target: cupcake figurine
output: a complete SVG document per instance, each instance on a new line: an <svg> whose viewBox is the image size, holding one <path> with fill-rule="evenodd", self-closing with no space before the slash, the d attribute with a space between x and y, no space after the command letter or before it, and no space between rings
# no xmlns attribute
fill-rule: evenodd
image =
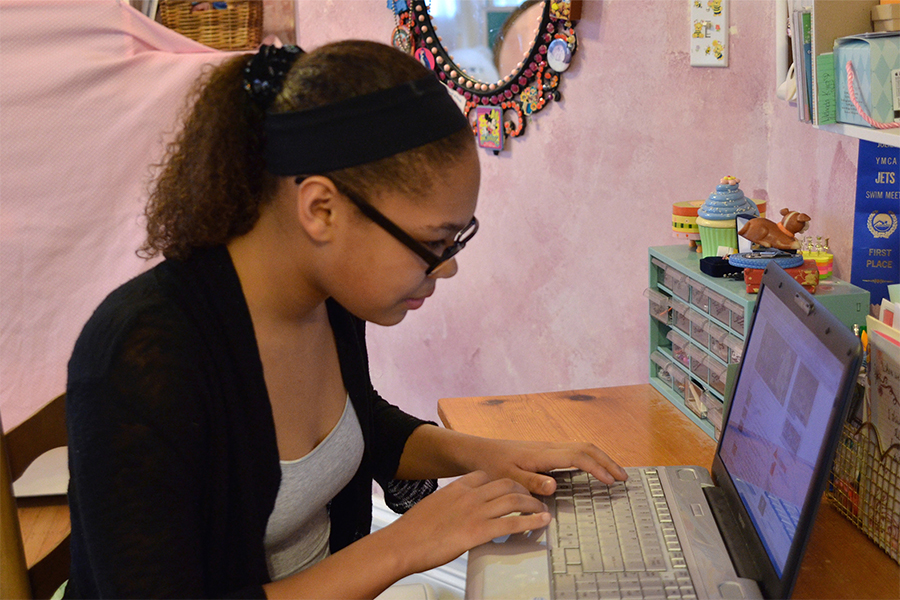
<svg viewBox="0 0 900 600"><path fill-rule="evenodd" d="M716 189L701 206L698 212L697 224L699 228L703 257L718 256L720 247L728 248L728 254L735 252L737 248L736 216L742 214L752 215L757 218L760 214L755 202L746 197L739 187L740 180L732 176L723 177Z"/></svg>

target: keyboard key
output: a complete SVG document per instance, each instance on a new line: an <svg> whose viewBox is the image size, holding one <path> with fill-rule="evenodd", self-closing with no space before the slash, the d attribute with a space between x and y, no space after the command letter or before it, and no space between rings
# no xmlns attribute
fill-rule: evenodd
<svg viewBox="0 0 900 600"><path fill-rule="evenodd" d="M554 586L557 591L570 591L574 592L576 590L575 577L574 575L562 575L554 578Z"/></svg>
<svg viewBox="0 0 900 600"><path fill-rule="evenodd" d="M624 566L626 571L642 571L646 568L642 559L623 559Z"/></svg>
<svg viewBox="0 0 900 600"><path fill-rule="evenodd" d="M564 549L551 549L551 569L554 574L564 574L567 572L566 565L566 559Z"/></svg>
<svg viewBox="0 0 900 600"><path fill-rule="evenodd" d="M604 571L601 551L584 551L583 548L581 554L582 562L582 568L583 572L592 573L599 573Z"/></svg>

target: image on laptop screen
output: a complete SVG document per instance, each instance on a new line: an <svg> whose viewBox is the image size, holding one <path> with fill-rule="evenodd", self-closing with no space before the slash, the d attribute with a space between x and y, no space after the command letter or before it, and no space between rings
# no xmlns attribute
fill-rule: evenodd
<svg viewBox="0 0 900 600"><path fill-rule="evenodd" d="M765 549L780 578L790 551L801 507L806 503L812 490L815 464L825 442L827 428L841 383L842 364L802 321L772 293L760 298L753 332L744 351L743 369L754 369L753 376L739 376L728 419L722 434L720 456L760 536Z"/></svg>

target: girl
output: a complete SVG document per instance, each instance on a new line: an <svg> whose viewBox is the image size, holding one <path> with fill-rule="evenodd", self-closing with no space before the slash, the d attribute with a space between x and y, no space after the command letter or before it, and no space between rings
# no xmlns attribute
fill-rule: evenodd
<svg viewBox="0 0 900 600"><path fill-rule="evenodd" d="M369 380L363 322L394 325L433 293L438 280L456 275L455 255L477 231L478 159L470 126L434 76L417 61L389 47L369 42L342 42L305 54L297 48L263 47L256 56L234 58L211 72L165 161L147 206L148 236L142 252L167 259L110 294L86 324L70 360L67 407L70 442L72 561L67 597L212 597L371 598L404 576L438 566L495 537L542 527L550 519L543 504L529 493L551 494L555 483L541 471L577 466L608 482L626 475L601 450L586 444L553 445L498 441L461 435L408 416L378 396ZM372 479L382 486L388 503L404 516L370 536ZM437 477L463 476L433 494Z"/></svg>

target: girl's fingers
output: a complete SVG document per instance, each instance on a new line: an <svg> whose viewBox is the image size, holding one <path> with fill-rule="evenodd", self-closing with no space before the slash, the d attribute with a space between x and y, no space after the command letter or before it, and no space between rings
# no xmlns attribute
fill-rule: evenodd
<svg viewBox="0 0 900 600"><path fill-rule="evenodd" d="M512 475L513 479L519 482L532 494L544 496L552 495L556 488L556 482L553 477L542 473L537 473L518 468Z"/></svg>
<svg viewBox="0 0 900 600"><path fill-rule="evenodd" d="M486 515L489 518L505 517L509 515L517 513L530 514L545 513L549 509L541 501L529 494L509 494L497 498L491 501L487 505L488 511Z"/></svg>
<svg viewBox="0 0 900 600"><path fill-rule="evenodd" d="M491 477L483 471L477 470L468 473L460 477L454 482L450 484L450 486L457 485L473 488L479 487L491 481Z"/></svg>
<svg viewBox="0 0 900 600"><path fill-rule="evenodd" d="M613 461L605 454L594 446L585 444L584 446L561 448L552 453L545 453L539 462L524 461L522 465L517 467L509 476L523 485L530 493L538 495L551 495L556 489L556 483L554 478L545 473L557 469L576 468L587 472L607 484L611 484L618 480L627 480L627 474Z"/></svg>
<svg viewBox="0 0 900 600"><path fill-rule="evenodd" d="M493 520L490 524L485 542L502 536L526 532L539 529L549 524L551 517L549 513L545 512L530 514L517 514L498 519Z"/></svg>
<svg viewBox="0 0 900 600"><path fill-rule="evenodd" d="M623 469L597 447L590 444L585 444L574 449L567 462L572 463L566 467L574 467L589 473L606 484L611 484L618 480L622 481L627 479L627 475Z"/></svg>
<svg viewBox="0 0 900 600"><path fill-rule="evenodd" d="M510 478L500 478L502 479L488 480L476 488L476 492L483 501L487 502L502 496L511 494L530 495L529 490L524 486ZM486 474L485 479L489 479Z"/></svg>
<svg viewBox="0 0 900 600"><path fill-rule="evenodd" d="M586 461L584 465L575 465L580 469L590 473L598 479L609 485L619 481L627 480L627 473L618 465L604 455L604 459L599 460L595 457L592 457L593 460Z"/></svg>
<svg viewBox="0 0 900 600"><path fill-rule="evenodd" d="M475 504L472 508L476 510L479 505L483 507L483 512L480 512L482 518L491 519L506 518L510 515L519 513L526 514L546 513L547 509L543 502L531 495L525 487L511 479L505 479L489 480L488 475L480 474L479 476L468 479L462 483L470 486ZM459 481L464 481L461 477Z"/></svg>

